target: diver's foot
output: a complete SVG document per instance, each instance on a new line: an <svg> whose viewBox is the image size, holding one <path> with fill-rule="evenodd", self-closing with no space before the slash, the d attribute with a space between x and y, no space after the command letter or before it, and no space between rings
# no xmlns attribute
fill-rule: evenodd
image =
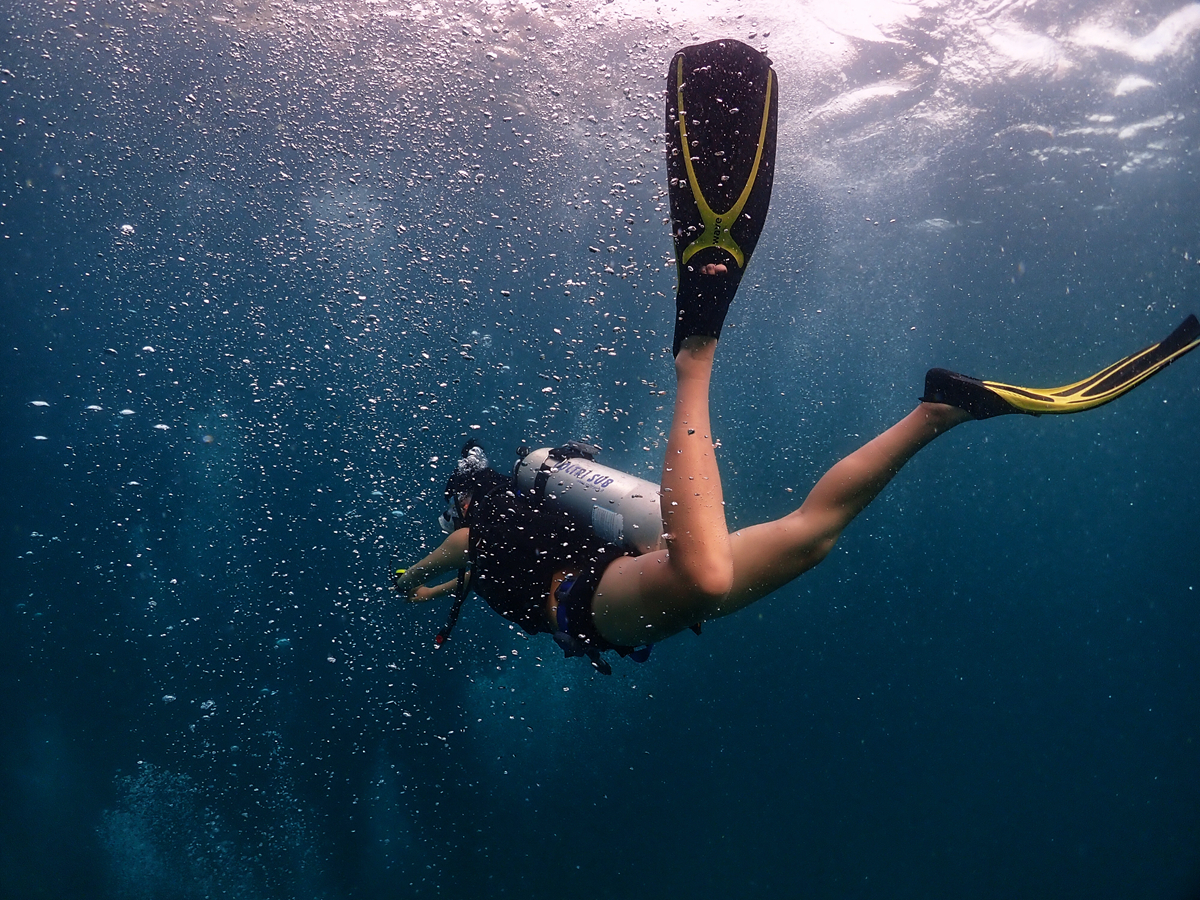
<svg viewBox="0 0 1200 900"><path fill-rule="evenodd" d="M678 356L683 341L689 337L700 336L714 339L719 338L731 302L737 290L743 272L734 264L712 262L703 265L687 266L680 273L681 280L676 298L676 314L673 355Z"/></svg>
<svg viewBox="0 0 1200 900"><path fill-rule="evenodd" d="M990 388L981 380L944 369L934 368L927 372L925 382L925 394L919 399L928 404L949 405L965 412L970 418L983 419L1004 415L1026 412L1010 403L1000 394Z"/></svg>

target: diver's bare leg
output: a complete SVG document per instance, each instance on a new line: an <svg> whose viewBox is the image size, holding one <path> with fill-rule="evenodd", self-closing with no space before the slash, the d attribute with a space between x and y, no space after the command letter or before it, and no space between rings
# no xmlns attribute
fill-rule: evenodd
<svg viewBox="0 0 1200 900"><path fill-rule="evenodd" d="M727 594L732 586L732 559L724 510L723 492L711 434L709 407L709 390L716 339L691 336L684 341L676 360L677 392L662 474L660 502L670 569L682 593L702 595L710 600Z"/></svg>
<svg viewBox="0 0 1200 900"><path fill-rule="evenodd" d="M615 643L635 645L658 639L718 613L733 583L733 557L725 518L721 482L713 447L709 411L709 389L716 339L691 336L685 340L676 359L677 392L661 482L661 503L667 550L616 560L606 569L593 601L594 620L602 635Z"/></svg>
<svg viewBox="0 0 1200 900"><path fill-rule="evenodd" d="M716 616L732 614L782 586L822 561L833 547L844 529L879 493L919 450L954 426L971 418L964 411L943 404L923 403L901 421L833 466L818 482L798 509L784 518L739 530L731 535L734 563L734 586Z"/></svg>
<svg viewBox="0 0 1200 900"><path fill-rule="evenodd" d="M917 409L876 438L834 465L818 482L799 509L781 519L743 529L729 536L733 581L727 596L679 596L667 551L619 559L606 569L593 603L596 626L603 636L616 643L633 645L663 639L698 621L731 614L776 590L819 563L830 552L844 528L876 497L910 458L939 435L971 417L962 411L942 404L922 403Z"/></svg>

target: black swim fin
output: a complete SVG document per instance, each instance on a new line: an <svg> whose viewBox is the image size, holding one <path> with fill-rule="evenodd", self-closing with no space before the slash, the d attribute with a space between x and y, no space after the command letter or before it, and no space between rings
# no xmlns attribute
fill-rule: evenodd
<svg viewBox="0 0 1200 900"><path fill-rule="evenodd" d="M673 351L676 356L684 339L694 335L717 337L766 219L773 181L777 125L778 84L768 57L740 41L728 39L687 47L675 54L668 73L666 100L666 145L670 203L678 275L677 312ZM725 265L726 273L705 276L700 270L708 264Z"/></svg>
<svg viewBox="0 0 1200 900"><path fill-rule="evenodd" d="M1081 381L1060 387L1044 389L1022 387L991 381L985 381L938 368L928 370L922 402L946 403L964 410L977 419L1020 413L1032 415L1073 413L1095 408L1118 398L1200 345L1200 323L1194 314L1190 316L1164 340L1126 357Z"/></svg>

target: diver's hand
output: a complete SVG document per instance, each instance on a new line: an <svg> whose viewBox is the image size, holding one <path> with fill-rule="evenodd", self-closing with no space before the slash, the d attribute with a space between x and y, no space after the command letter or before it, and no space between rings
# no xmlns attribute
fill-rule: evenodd
<svg viewBox="0 0 1200 900"><path fill-rule="evenodd" d="M421 585L413 579L407 577L407 570L401 568L395 570L392 579L392 588L408 602L418 602L416 595L420 589Z"/></svg>
<svg viewBox="0 0 1200 900"><path fill-rule="evenodd" d="M461 570L469 568L469 528L460 528L447 537L438 548L424 558L405 569L397 568L392 571L392 588L408 602L424 602L453 593L457 582L457 578L433 587L426 587L425 582L440 573L455 569Z"/></svg>

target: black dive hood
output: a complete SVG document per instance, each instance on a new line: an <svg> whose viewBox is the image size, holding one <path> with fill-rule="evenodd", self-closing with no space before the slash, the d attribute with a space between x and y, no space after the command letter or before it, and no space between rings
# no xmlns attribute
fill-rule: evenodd
<svg viewBox="0 0 1200 900"><path fill-rule="evenodd" d="M443 532L448 534L467 525L467 512L459 498L463 495L478 497L507 480L504 476L489 467L487 456L483 446L471 439L462 448L455 472L448 479L444 495L446 507L439 519Z"/></svg>

